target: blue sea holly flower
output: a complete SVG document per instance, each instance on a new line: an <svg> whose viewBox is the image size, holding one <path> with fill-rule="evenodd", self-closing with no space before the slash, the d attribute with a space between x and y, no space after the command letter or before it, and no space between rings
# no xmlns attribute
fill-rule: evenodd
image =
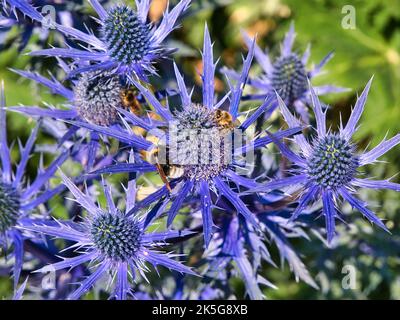
<svg viewBox="0 0 400 320"><path fill-rule="evenodd" d="M11 111L19 112L32 117L47 117L63 121L84 121L98 125L110 127L115 126L117 127L121 125L118 110L122 108L129 108L125 104L124 100L127 93L131 94L133 92L123 82L118 75L113 74L108 71L94 71L82 73L78 78L72 81L72 90L62 85L54 76L50 79L34 72L19 70L12 70L21 76L35 81L49 88L52 93L57 94L66 99L62 109L51 106L44 107L32 106L23 106L9 107ZM85 134L90 138L88 145L86 167L92 169L100 144L100 138L98 133L94 131L84 129ZM139 149L148 148L151 144L140 136L136 136L136 143L133 141L134 135L132 135L130 145ZM59 140L60 145L64 142L72 138L82 126L71 126L68 130ZM68 72L70 67L60 61L60 65ZM146 118L141 121L146 123ZM140 118L132 114L132 117Z"/></svg>
<svg viewBox="0 0 400 320"><path fill-rule="evenodd" d="M270 135L280 149L283 155L293 162L298 168L293 175L267 183L263 188L267 190L276 189L298 184L304 186L304 192L300 198L299 203L291 218L295 219L300 215L310 202L316 199L322 199L323 213L325 217L328 243L332 240L335 234L335 218L340 219L338 205L340 199L348 202L351 206L359 211L370 221L387 231L385 224L371 211L367 208L367 204L355 197L357 187L372 189L388 189L400 191L400 185L386 180L375 180L359 177L358 168L373 163L379 158L400 142L400 133L390 139L382 141L379 145L369 151L361 153L357 152L356 146L351 140L363 111L372 80L371 78L357 101L346 126L341 125L339 132L335 133L326 128L326 112L322 108L321 104L310 84L310 88L312 104L316 119L317 131L316 137L309 143L302 134L294 136L294 141L300 148L300 153L295 153L277 139ZM277 95L281 112L290 127L297 127L300 123L290 112L281 98Z"/></svg>
<svg viewBox="0 0 400 320"><path fill-rule="evenodd" d="M240 214L253 224L258 225L256 219L241 199L236 187L252 188L258 185L256 181L236 172L239 169L245 170L243 161L248 162L243 155L250 154L256 148L262 147L273 141L267 136L253 139L247 143L236 145L234 141L240 141L245 140L245 131L262 113L270 107L270 99L266 99L262 105L242 123L238 120L239 110L239 105L252 60L254 47L251 48L244 62L243 69L238 82L234 85L230 83L230 90L220 101L216 101L214 93L214 81L215 67L210 36L206 26L204 35L202 89L203 99L201 103L193 102L187 89L183 78L175 64L175 73L182 105L177 111L164 107L158 99L148 89L138 82L134 81L135 85L162 119L161 125L144 123L123 110L119 110L131 124L141 127L156 135L160 142L147 149L151 155L157 154L153 162L151 158L145 160L155 165L165 183L163 187L139 202L131 211L137 211L161 199L167 202L172 201L168 214L167 224L170 226L186 199L193 191L200 196L203 219L205 244L208 246L213 230L212 210L214 197L221 196L227 198ZM90 124L73 122L77 126L82 126L116 138L129 145L132 133L128 127L123 133L117 130L107 129ZM101 173L129 172L144 164L130 163L121 163L96 172ZM300 127L278 132L277 136L284 137L299 132ZM176 169L176 175L169 175L170 164ZM222 109L223 104L229 98L230 102L227 110Z"/></svg>
<svg viewBox="0 0 400 320"><path fill-rule="evenodd" d="M111 187L104 183L104 192L107 202L107 209L99 208L89 195L82 192L71 180L61 173L63 181L78 202L88 213L87 217L81 222L57 222L55 226L53 221L23 226L23 230L36 232L75 242L71 248L75 248L76 256L44 267L37 272L46 272L69 268L74 268L82 264L89 263L91 274L81 282L78 288L69 295L69 299L78 299L86 292L104 275L110 275L110 281L116 281L111 298L120 299L126 299L132 292L129 278L134 279L137 272L147 280L145 273L150 270L145 263L155 266L160 265L175 271L192 275L197 274L189 268L171 258L178 255L163 253L156 249L166 245L169 239L182 237L190 233L189 231L170 231L145 233L150 224L144 225L144 219L136 215L126 215L134 203L135 187L135 181L129 182L126 192L126 210L124 214L116 206L112 198Z"/></svg>
<svg viewBox="0 0 400 320"><path fill-rule="evenodd" d="M4 87L2 83L0 95L0 157L1 161L0 172L0 249L8 250L10 242L13 244L13 255L15 260L13 269L14 275L14 288L16 288L18 283L23 263L24 249L23 243L25 238L17 228L18 225L30 222L29 213L40 205L44 203L59 192L59 188L44 190L45 186L54 175L58 167L62 165L68 158L69 152L64 150L46 169L41 166L35 179L31 184L27 184L25 174L26 167L34 145L40 124L34 128L25 146L20 145L20 161L16 166L16 172L13 171L12 166L10 150L7 140L7 131L5 106Z"/></svg>
<svg viewBox="0 0 400 320"><path fill-rule="evenodd" d="M293 45L295 38L294 24L292 23L288 32L281 46L281 55L272 61L269 55L265 52L256 44L255 47L255 57L263 72L261 76L249 79L249 85L255 88L256 94L249 95L245 99L263 99L269 95L274 95L274 91L278 92L283 101L291 108L294 107L305 123L309 123L307 105L310 105L310 91L307 83L308 79L312 79L319 74L324 66L333 56L332 52L327 55L320 63L310 70L307 69L307 64L310 54L310 45L302 56L292 50ZM314 88L317 95L322 95L330 93L346 91L346 89L330 85L322 85ZM244 41L249 48L252 45L252 41L247 34L243 33ZM232 70L224 68L222 72L237 78L238 74ZM279 106L276 102L275 107Z"/></svg>
<svg viewBox="0 0 400 320"><path fill-rule="evenodd" d="M105 10L97 0L89 0L99 17L98 22L100 26L98 35L88 33L66 26L55 24L56 29L66 35L88 46L82 45L81 49L69 48L54 48L35 51L31 55L43 55L74 59L80 65L71 75L85 71L104 70L111 70L116 73L125 76L130 80L133 74L144 80L147 79L147 73L156 74L153 64L156 60L167 57L174 49L163 47L163 41L176 27L176 22L179 17L189 6L191 0L182 0L170 11L165 11L161 21L157 26L147 22L151 0L136 0L136 10L124 4L120 4Z"/></svg>
<svg viewBox="0 0 400 320"><path fill-rule="evenodd" d="M46 109L35 107L20 107L10 108L11 110L18 111L34 116L51 117L60 120L64 120L81 119L98 125L107 126L111 126L119 121L119 116L116 108L123 108L123 95L126 87L120 79L120 77L107 71L95 71L82 73L76 80L72 81L72 89L67 88L52 76L51 79L44 77L37 73L28 71L18 70L11 70L21 76L35 81L47 87L54 94L58 94L67 100L66 109L59 110L55 109ZM67 72L72 70L67 65L63 65Z"/></svg>

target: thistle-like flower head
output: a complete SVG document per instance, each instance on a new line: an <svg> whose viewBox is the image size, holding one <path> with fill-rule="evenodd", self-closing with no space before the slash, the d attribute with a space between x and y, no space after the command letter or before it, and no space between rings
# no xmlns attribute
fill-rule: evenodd
<svg viewBox="0 0 400 320"><path fill-rule="evenodd" d="M310 47L309 45L303 56L292 50L295 38L294 24L292 23L288 32L281 46L281 54L274 60L256 44L255 47L255 57L263 72L261 76L249 79L249 84L255 89L255 93L245 97L247 99L263 99L269 95L275 95L274 92L278 92L281 98L289 108L294 108L305 123L309 123L309 118L307 106L311 104L310 93L307 81L312 79L319 74L324 66L332 57L334 53L329 53L324 59L311 70L307 69L307 65L310 54ZM329 93L346 91L346 89L337 87L330 85L325 85L313 88L317 95L323 95ZM223 72L234 77L238 77L237 73L224 67ZM246 44L249 48L252 42L248 35L243 32L243 36ZM278 106L277 100L274 106Z"/></svg>
<svg viewBox="0 0 400 320"><path fill-rule="evenodd" d="M299 56L295 53L291 53L286 56L282 56L277 59L273 65L273 68L271 76L271 85L280 95L284 101L294 101L302 97L307 90L307 72L304 64Z"/></svg>
<svg viewBox="0 0 400 320"><path fill-rule="evenodd" d="M17 190L13 186L0 181L0 234L5 234L6 231L15 226L19 218L20 212L19 213L20 207L20 196Z"/></svg>
<svg viewBox="0 0 400 320"><path fill-rule="evenodd" d="M312 145L313 151L311 155L308 159L308 168L307 173L310 179L316 184L324 188L330 189L339 188L349 183L355 175L359 165L358 157L355 151L355 146L349 141L347 141L338 134L330 133L324 137L315 141Z"/></svg>
<svg viewBox="0 0 400 320"><path fill-rule="evenodd" d="M386 180L373 180L359 177L358 168L373 163L380 157L400 142L400 134L382 142L370 151L362 153L358 152L355 145L351 140L363 111L371 83L371 78L358 100L345 127L341 126L339 132L334 133L326 128L326 111L323 111L321 104L314 90L310 85L311 98L317 125L317 134L310 144L303 134L294 136L295 143L302 149L298 155L277 139L273 139L280 149L283 155L293 162L298 168L292 176L265 184L267 189L277 189L294 184L303 185L304 193L300 198L298 206L291 219L296 219L313 200L322 199L323 207L323 212L326 222L327 237L329 242L333 239L335 232L335 219L340 217L339 210L337 206L340 198L346 201L353 207L361 212L368 220L386 230L385 224L371 211L367 208L367 204L356 198L354 194L357 187L361 187L373 189L391 189L400 192L400 185ZM290 112L281 98L277 95L281 112L290 128L298 126L299 122Z"/></svg>
<svg viewBox="0 0 400 320"><path fill-rule="evenodd" d="M164 12L162 20L156 25L149 23L147 19L151 1L147 0L136 0L136 10L126 5L119 5L106 9L96 0L89 0L99 17L98 22L100 26L98 36L90 33L86 33L71 27L56 24L56 29L65 35L88 45L82 49L68 48L56 48L40 50L32 53L32 55L43 55L74 59L78 66L70 75L71 77L82 72L98 70L108 70L120 75L131 81L133 75L143 80L147 80L147 75L156 73L154 66L155 61L168 56L175 49L163 47L163 41L176 27L176 23L179 17L189 6L191 0L182 0L170 11ZM34 10L27 5L30 11Z"/></svg>
<svg viewBox="0 0 400 320"><path fill-rule="evenodd" d="M19 106L9 107L8 109L34 118L45 117L68 122L71 121L82 121L101 126L118 126L120 121L118 110L128 107L124 103L124 94L131 91L121 77L108 71L99 70L82 73L77 79L73 80L71 89L65 86L52 76L50 79L34 72L19 70L13 70L14 72L23 77L34 81L49 88L53 93L61 96L65 101L62 108L57 108L50 105L46 107L31 106L27 107L23 106ZM82 147L80 151L82 162L85 166L87 170L92 170L95 164L98 151L100 146L98 134L92 130L85 130L78 132L81 126L72 126L63 132L58 132L59 144L62 144L76 135L78 136L83 135L88 136L89 140L88 147ZM131 141L131 145L137 148L148 148L151 144L140 136L136 136L137 144ZM72 71L63 61L59 60L59 66L67 72Z"/></svg>
<svg viewBox="0 0 400 320"><path fill-rule="evenodd" d="M100 72L96 71L83 73L76 82L74 88L74 96L73 107L75 107L79 117L87 121L98 125L109 126L116 123L119 119L118 115L117 108L122 108L122 97L123 87L118 75L114 75L109 72Z"/></svg>
<svg viewBox="0 0 400 320"><path fill-rule="evenodd" d="M115 215L108 212L103 213L94 218L91 222L90 229L90 234L94 244L103 255L114 261L126 261L134 257L140 248L141 244L142 232L140 223L130 217L126 217L118 211Z"/></svg>
<svg viewBox="0 0 400 320"><path fill-rule="evenodd" d="M62 165L69 155L69 151L62 151L60 155L45 169L41 166L35 180L28 186L26 181L25 172L37 135L40 123L34 128L25 146L20 143L20 150L21 158L16 167L16 171L13 172L11 157L11 151L8 145L7 136L7 128L5 107L4 86L2 82L0 90L0 159L1 163L0 170L0 246L4 249L8 249L8 245L12 242L14 249L13 254L15 258L14 269L14 287L16 288L18 283L23 262L24 249L23 248L23 236L17 228L20 225L30 220L29 216L30 212L38 206L43 203L62 190L62 188L57 188L44 191L43 188L54 175L58 167Z"/></svg>
<svg viewBox="0 0 400 320"><path fill-rule="evenodd" d="M142 61L150 51L150 37L151 27L140 19L136 12L130 7L124 5L120 5L111 9L108 13L102 27L102 34L103 40L107 45L108 51L111 57L122 64L129 65Z"/></svg>
<svg viewBox="0 0 400 320"><path fill-rule="evenodd" d="M110 281L115 280L115 286L111 297L117 299L126 299L132 292L129 277L134 278L136 273L140 274L146 279L145 272L149 270L146 264L155 266L160 265L182 273L197 275L191 269L172 259L173 254L157 251L154 247L161 247L167 243L169 239L182 237L190 233L185 231L171 231L146 233L146 229L150 226L151 222L134 215L126 215L134 201L135 187L135 181L130 181L126 193L126 211L122 212L117 208L112 198L112 189L104 183L104 192L107 202L107 209L99 208L89 195L84 193L68 178L61 173L64 182L77 201L89 213L84 221L77 223L69 222L69 223L49 221L48 222L32 223L23 227L27 231L40 233L75 242L72 248L77 248L75 258L66 258L62 261L47 266L40 270L44 272L76 267L87 262L91 264L93 270L89 276L81 282L78 288L70 294L69 299L77 299L90 289L103 275L110 274Z"/></svg>

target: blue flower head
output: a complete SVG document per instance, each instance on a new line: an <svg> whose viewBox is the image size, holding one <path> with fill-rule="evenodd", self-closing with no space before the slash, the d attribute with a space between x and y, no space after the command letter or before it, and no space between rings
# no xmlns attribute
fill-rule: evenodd
<svg viewBox="0 0 400 320"><path fill-rule="evenodd" d="M81 282L78 288L69 295L69 299L77 299L90 289L104 275L109 274L111 283L115 278L115 286L110 298L125 299L132 293L130 281L138 273L147 280L145 273L149 270L146 264L156 266L160 265L182 273L197 275L191 269L172 259L175 255L158 251L156 247L160 248L167 243L169 239L182 237L189 233L185 231L145 232L149 225L139 216L127 214L134 202L135 188L134 181L129 182L126 192L126 211L122 212L117 208L112 198L111 188L104 183L104 192L107 202L107 209L99 208L89 195L82 192L71 180L61 173L63 181L78 202L88 213L87 217L81 222L49 222L32 223L22 228L27 231L36 232L75 242L71 248L75 248L76 257L66 258L62 261L46 266L39 271L45 272L77 267L82 264L90 263L91 274Z"/></svg>
<svg viewBox="0 0 400 320"><path fill-rule="evenodd" d="M57 188L44 191L44 187L53 176L58 168L66 161L69 155L69 151L63 151L45 170L41 165L35 180L29 185L27 185L25 174L26 167L34 145L38 131L40 123L34 128L25 146L20 145L20 152L21 158L16 167L16 171L13 173L10 150L7 140L7 130L5 106L4 87L3 82L0 89L0 157L1 161L0 172L0 247L6 250L11 242L14 246L13 256L15 257L14 270L14 286L16 289L19 279L20 273L22 268L24 251L23 246L23 237L21 233L17 228L20 224L30 223L29 213L41 204L45 202L62 190L62 188Z"/></svg>
<svg viewBox="0 0 400 320"><path fill-rule="evenodd" d="M53 76L49 79L35 72L19 70L12 70L21 76L35 81L49 88L52 93L57 94L64 98L65 102L62 108L57 108L53 106L42 107L34 106L23 106L9 107L10 110L24 114L35 118L40 117L46 117L63 121L85 121L93 124L110 127L120 125L120 119L118 111L126 107L123 101L124 94L132 91L119 76L108 71L94 71L82 73L76 79L72 81L72 89L66 87ZM87 155L83 157L83 163L89 171L92 169L100 146L100 141L98 133L94 131L84 129L82 133L90 138L87 148ZM79 131L80 126L70 126L68 130L59 138L59 144L61 145L75 136L82 134ZM131 141L131 145L137 148L146 148L150 146L150 143L140 136L136 136L136 143ZM59 65L67 72L72 71L63 61L59 60ZM82 145L80 152L82 154L85 150Z"/></svg>
<svg viewBox="0 0 400 320"><path fill-rule="evenodd" d="M323 213L325 217L328 242L332 240L335 234L335 219L340 219L340 214L337 205L340 199L347 201L351 206L358 210L369 220L387 231L385 224L371 211L367 208L367 204L361 201L354 196L357 186L372 189L388 189L400 191L400 185L386 180L373 180L359 177L358 168L373 163L380 157L400 142L400 134L382 142L370 151L362 153L357 152L355 144L351 140L363 111L371 83L371 79L358 99L345 127L341 126L339 132L335 133L326 128L326 111L323 111L321 104L314 90L310 85L311 98L317 126L317 135L311 142L307 141L304 135L294 135L294 140L301 150L299 154L294 153L287 146L271 136L280 149L283 155L293 162L298 168L292 176L267 183L264 188L271 190L298 184L303 186L304 192L300 198L299 203L291 219L296 219L304 210L310 202L316 199L322 199ZM299 121L292 115L281 98L277 95L281 112L290 127L295 127L299 125Z"/></svg>
<svg viewBox="0 0 400 320"><path fill-rule="evenodd" d="M133 79L133 83L162 119L161 123L148 123L123 110L121 112L131 124L139 126L158 135L159 140L163 139L167 146L163 149L166 156L166 162L176 164L181 174L177 177L173 177L166 185L137 204L132 210L137 211L159 200L164 201L164 207L168 202L172 201L168 214L167 224L171 225L186 199L193 192L200 197L201 210L203 217L205 245L209 244L213 231L212 208L214 199L219 196L225 197L247 220L256 225L256 220L254 216L243 202L231 184L247 188L257 187L257 182L235 172L236 168L240 167L239 156L272 142L268 136L254 139L244 145L235 146L226 142L227 137L238 134L243 139L243 134L260 115L271 106L270 99L266 99L262 105L242 123L238 123L239 105L252 60L254 45L250 50L244 62L242 72L236 84L230 84L230 91L219 101L215 101L214 84L215 67L210 36L207 27L204 34L202 86L202 102L198 103L194 102L186 87L183 77L175 64L175 73L182 105L177 111L164 107L158 99L144 86ZM123 131L103 128L91 124L73 122L77 126L82 126L116 138L127 144L133 144L136 139L129 127ZM101 170L96 173L109 173L134 171L143 167L143 163L122 163ZM299 132L300 127L278 132L277 136L284 137ZM161 145L153 145L152 148L158 148L158 154L157 158L161 158ZM156 160L153 166L153 170L167 163L161 163ZM221 107L230 98L228 111ZM203 143L207 138L209 142L206 147ZM154 130L162 128L161 137L159 131Z"/></svg>
<svg viewBox="0 0 400 320"><path fill-rule="evenodd" d="M153 65L156 60L167 57L174 49L164 47L162 43L172 30L176 29L176 22L180 15L188 8L190 0L182 0L170 11L165 11L161 21L156 27L147 21L151 0L136 0L136 10L122 4L106 9L96 0L89 1L99 16L98 22L100 26L98 36L80 31L72 27L56 24L56 29L67 36L87 45L80 49L70 48L58 48L46 49L33 52L32 55L43 55L67 58L71 58L77 62L78 66L70 76L86 71L103 70L110 70L125 77L130 81L133 74L142 79L147 79L147 75L156 73Z"/></svg>
<svg viewBox="0 0 400 320"><path fill-rule="evenodd" d="M319 74L324 66L332 57L334 53L329 53L323 60L312 69L308 70L306 66L310 55L310 45L302 56L292 50L293 45L295 38L294 24L292 23L290 29L286 35L281 47L281 54L273 62L268 54L263 51L259 46L255 45L255 58L262 69L263 73L260 77L249 79L249 84L256 89L256 93L245 98L256 99L264 98L269 95L274 95L274 91L278 92L283 101L291 108L295 108L305 122L308 123L308 111L306 107L311 102L309 88L307 83L308 79L312 79ZM326 85L313 88L318 95L344 91L345 89L336 87L331 85ZM244 41L249 48L252 42L248 35L243 33ZM237 77L237 72L225 68L223 72L232 76Z"/></svg>

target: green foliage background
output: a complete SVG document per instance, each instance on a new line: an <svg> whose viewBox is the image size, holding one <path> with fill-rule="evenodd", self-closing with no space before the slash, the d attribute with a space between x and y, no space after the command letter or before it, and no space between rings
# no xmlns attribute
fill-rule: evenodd
<svg viewBox="0 0 400 320"><path fill-rule="evenodd" d="M301 51L305 50L307 43L312 43L311 61L317 63L331 50L335 50L335 56L326 67L326 73L315 80L315 84L330 84L350 88L350 92L323 97L324 101L330 104L329 121L334 129L339 125L339 112L346 121L357 95L371 76L375 76L364 114L356 138L366 147L370 141L373 147L388 133L390 137L400 131L400 1L312 0L305 1L285 0L193 0L193 12L183 21L183 27L175 32L172 39L181 49L178 59L187 73L194 75L200 56L198 50L202 44L204 21L208 23L215 45L215 52L222 57L219 65L233 66L240 61L239 53L245 51L240 34L241 29L258 34L258 43L263 47L269 46L272 56L279 50L279 44L288 28L291 21L295 22L297 37L295 47ZM333 298L374 299L400 299L400 195L390 191L361 193L362 197L369 200L380 217L384 218L393 235L389 235L359 218L353 228L339 227L341 237L338 246L330 250L318 239L311 235L311 240L296 240L293 245L302 256L312 275L316 277L321 289L317 291L301 283L297 283L285 264L283 270L266 266L265 276L277 286L278 290L266 289L266 297L280 299L329 299ZM28 67L33 63L29 56L18 54L15 46L0 54L0 78L5 81L7 105L35 105L44 101L55 104L60 102L57 98L30 82L22 81L7 69ZM400 171L400 147L389 152L383 159L388 163L381 163L368 169L370 174L380 178L393 176ZM12 114L8 119L10 140L19 137L25 141L33 124L24 117ZM341 268L346 265L356 266L357 281L355 290L344 290L341 285L344 275ZM342 28L342 20L345 16L341 9L346 5L354 6L356 16L356 29L346 29ZM0 277L0 298L11 295L11 282L5 277ZM26 51L35 50L37 35L31 41ZM235 283L240 296L244 289L238 279ZM35 161L31 166L32 174L36 174ZM49 67L50 60L46 60L43 68ZM46 136L41 136L40 143L46 140ZM399 178L395 177L393 181L399 183ZM348 219L358 214L354 212Z"/></svg>

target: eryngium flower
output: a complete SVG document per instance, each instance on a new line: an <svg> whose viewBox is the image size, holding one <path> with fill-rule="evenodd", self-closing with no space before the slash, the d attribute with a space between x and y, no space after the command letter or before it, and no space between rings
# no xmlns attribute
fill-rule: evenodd
<svg viewBox="0 0 400 320"><path fill-rule="evenodd" d="M264 190L279 188L295 184L300 184L304 186L304 194L299 198L299 203L291 219L295 219L300 215L310 202L316 199L322 199L323 207L323 213L325 217L328 243L332 240L335 234L335 219L340 217L337 205L340 198L346 201L354 208L360 211L368 220L386 230L385 224L371 211L367 208L367 204L358 199L354 195L357 187L361 187L373 189L391 189L400 192L400 185L386 180L373 180L359 177L358 168L373 163L380 157L400 142L400 134L382 142L370 151L362 153L356 152L356 147L351 140L363 111L372 80L371 78L357 101L346 126L341 126L339 132L334 133L326 129L326 111L323 111L321 104L310 84L311 98L317 125L317 135L309 144L304 135L297 135L293 138L301 150L299 154L295 153L277 139L273 139L280 149L283 155L293 162L299 169L295 170L296 174L289 177L270 182L264 186ZM277 95L281 112L290 127L297 127L300 123L290 112L281 98Z"/></svg>
<svg viewBox="0 0 400 320"><path fill-rule="evenodd" d="M283 101L290 107L294 107L296 111L300 114L303 120L308 124L308 111L306 106L310 104L310 91L307 83L308 79L312 79L320 73L323 67L332 57L334 53L329 53L323 60L312 69L308 70L306 66L310 55L310 45L302 56L292 50L295 37L294 23L292 24L281 46L281 55L272 62L268 54L256 45L255 50L255 58L264 72L259 78L249 79L249 84L256 89L256 93L245 98L254 99L262 99L269 95L274 95L274 91L278 92ZM329 93L342 91L345 89L329 85L325 85L314 88L318 96ZM249 48L252 44L252 40L244 33L243 35L245 42ZM235 71L226 68L222 71L230 75L238 77Z"/></svg>
<svg viewBox="0 0 400 320"><path fill-rule="evenodd" d="M24 230L36 232L75 242L71 248L75 248L76 256L72 258L66 258L62 261L46 266L37 272L46 272L69 268L73 268L85 263L89 262L93 272L81 282L78 288L69 295L69 299L78 299L86 292L103 276L109 274L111 282L115 280L115 285L111 298L126 300L132 293L129 277L134 279L137 272L147 280L145 273L150 270L145 263L155 266L160 265L182 273L197 275L191 269L171 258L178 255L158 251L154 248L166 245L169 239L182 237L190 233L183 231L172 231L145 233L151 221L147 221L137 216L127 214L134 202L135 188L134 180L130 182L126 191L126 213L121 212L116 206L113 200L110 187L104 184L104 192L107 202L107 209L99 208L89 195L82 193L79 189L71 180L61 173L62 179L79 204L88 211L88 216L80 223L69 222L44 222L23 226Z"/></svg>
<svg viewBox="0 0 400 320"><path fill-rule="evenodd" d="M136 0L136 10L126 5L117 5L108 10L104 9L97 0L89 0L91 4L96 11L99 17L98 21L100 25L100 35L88 34L73 28L55 24L58 31L88 45L82 49L68 48L56 48L40 50L32 53L34 55L42 55L71 58L81 65L71 75L86 71L101 70L112 70L116 73L125 76L130 80L133 74L145 80L147 74L156 72L153 66L155 60L167 57L174 49L163 47L162 43L172 30L176 29L176 22L180 15L188 8L190 0L182 0L170 11L164 12L162 21L156 26L146 21L151 2L147 0Z"/></svg>
<svg viewBox="0 0 400 320"><path fill-rule="evenodd" d="M106 71L94 71L82 73L77 79L72 81L72 90L66 87L53 77L49 79L37 73L20 70L12 70L23 77L33 80L49 88L52 93L62 96L66 101L62 109L49 106L45 108L34 106L25 106L9 107L9 109L33 117L47 117L63 121L85 121L99 125L106 126L117 126L119 122L119 116L117 110L124 108L123 101L123 95L127 88L121 80L119 76ZM89 136L90 140L85 165L87 169L91 170L95 161L98 149L100 145L98 134L89 130L85 130L85 134ZM60 138L59 145L70 139L78 132L81 126L71 126L67 132ZM136 144L133 140L134 135L132 135L131 145L139 149L147 148L152 145L140 136L137 136ZM60 66L67 71L70 70L68 66L60 61Z"/></svg>
<svg viewBox="0 0 400 320"><path fill-rule="evenodd" d="M105 72L101 73L97 72L86 72L81 75L74 88L74 104L79 116L89 122L100 125L109 126L117 122L118 118L117 108L122 108L122 95L123 89L119 77L114 75L109 72Z"/></svg>
<svg viewBox="0 0 400 320"><path fill-rule="evenodd" d="M175 64L175 73L182 105L177 112L164 107L158 99L145 87L138 82L134 81L135 85L160 116L165 120L160 127L164 128L162 135L167 136L166 143L167 164L171 163L179 168L182 174L171 178L170 182L138 203L131 211L137 211L161 199L165 202L163 207L174 197L168 213L167 225L171 225L186 199L193 191L200 196L204 228L205 243L207 247L213 232L212 210L213 202L217 195L225 197L237 210L243 216L254 225L257 225L256 219L241 199L240 195L232 185L240 186L246 188L252 188L258 185L256 181L234 171L242 165L239 157L272 142L269 136L253 139L246 144L237 146L225 142L225 138L235 134L234 139L244 139L246 129L266 110L270 107L270 99L266 99L262 105L242 123L238 123L239 105L252 60L254 47L251 48L244 62L242 73L235 86L231 84L231 91L224 96L219 102L215 102L214 87L215 66L210 36L206 26L204 37L203 58L204 71L202 75L203 85L203 100L200 104L193 102L187 90L183 77ZM82 126L116 138L127 144L131 144L131 138L136 139L128 125L124 132L84 123L73 122L77 126ZM136 171L143 168L143 163L122 163L94 172L98 173L110 173ZM128 122L152 132L158 128L158 124L146 122L123 110L120 110ZM299 132L300 127L277 132L277 136L283 137ZM230 97L229 111L225 111L220 106ZM191 132L189 141L185 133ZM154 144L153 148L163 147ZM156 161L156 165L164 165ZM182 132L184 139L180 140ZM209 142L204 146L204 140Z"/></svg>
<svg viewBox="0 0 400 320"><path fill-rule="evenodd" d="M29 213L41 204L45 202L60 191L60 188L43 191L44 186L68 157L68 152L64 151L46 169L40 167L37 175L35 179L30 185L26 185L25 176L25 170L33 148L39 128L40 123L34 128L25 146L20 145L20 161L16 166L16 170L14 173L12 167L10 150L7 140L7 130L4 91L3 82L0 89L0 157L1 161L0 172L0 246L4 249L8 249L8 245L12 243L14 248L13 253L15 259L14 266L14 287L16 288L18 283L23 263L23 254L24 256L23 242L24 238L16 226L30 222Z"/></svg>

